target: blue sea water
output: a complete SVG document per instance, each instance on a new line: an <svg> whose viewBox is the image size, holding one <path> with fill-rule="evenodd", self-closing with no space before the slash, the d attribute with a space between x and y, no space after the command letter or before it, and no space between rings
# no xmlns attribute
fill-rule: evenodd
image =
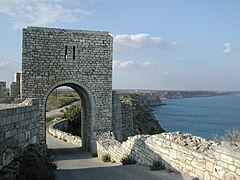
<svg viewBox="0 0 240 180"><path fill-rule="evenodd" d="M240 95L230 95L226 96L202 97L195 98L173 99L167 99L161 100L168 105L155 107L153 112L156 118L159 122L162 128L163 128L168 132L175 131L179 131L185 133L190 133L194 135L201 136L207 139L212 139L213 135L223 135L224 131L229 129L236 128L240 129Z"/></svg>

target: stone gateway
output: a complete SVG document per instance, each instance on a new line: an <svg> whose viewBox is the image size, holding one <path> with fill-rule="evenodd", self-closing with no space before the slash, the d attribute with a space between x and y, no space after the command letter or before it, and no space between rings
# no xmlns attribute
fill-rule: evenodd
<svg viewBox="0 0 240 180"><path fill-rule="evenodd" d="M46 102L49 95L55 88L62 86L67 86L73 88L79 95L81 99L82 135L82 144L85 149L95 153L96 151L96 140L99 135L107 131L112 131L112 47L113 39L111 35L107 32L72 30L48 28L28 27L23 29L22 74L22 90L21 94L22 98L38 98L40 110L39 137L40 142L46 143L46 130L45 113Z"/></svg>

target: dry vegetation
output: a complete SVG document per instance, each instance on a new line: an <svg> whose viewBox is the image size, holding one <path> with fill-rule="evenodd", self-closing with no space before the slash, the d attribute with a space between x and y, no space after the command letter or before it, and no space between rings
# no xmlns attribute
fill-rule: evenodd
<svg viewBox="0 0 240 180"><path fill-rule="evenodd" d="M76 91L70 90L71 91L62 90L54 90L49 96L47 102L46 111L49 111L63 107L68 105L79 100L80 100L80 98Z"/></svg>

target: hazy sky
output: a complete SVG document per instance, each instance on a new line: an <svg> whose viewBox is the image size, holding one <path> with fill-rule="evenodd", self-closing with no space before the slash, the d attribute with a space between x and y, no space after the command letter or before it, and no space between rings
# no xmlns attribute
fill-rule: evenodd
<svg viewBox="0 0 240 180"><path fill-rule="evenodd" d="M13 81L13 72L21 70L21 54L22 28L29 26L37 26L109 31L114 37L113 88L161 89L202 90L240 90L240 0L117 0L24 0L0 0L0 20L1 24L0 43L0 80Z"/></svg>

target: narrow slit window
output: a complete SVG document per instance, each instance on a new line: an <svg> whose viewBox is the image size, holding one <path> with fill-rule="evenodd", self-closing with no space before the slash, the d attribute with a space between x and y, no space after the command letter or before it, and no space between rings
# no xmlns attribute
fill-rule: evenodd
<svg viewBox="0 0 240 180"><path fill-rule="evenodd" d="M75 60L75 46L73 46L73 60Z"/></svg>
<svg viewBox="0 0 240 180"><path fill-rule="evenodd" d="M68 59L67 54L68 46L66 44L65 49L65 59L67 60Z"/></svg>

